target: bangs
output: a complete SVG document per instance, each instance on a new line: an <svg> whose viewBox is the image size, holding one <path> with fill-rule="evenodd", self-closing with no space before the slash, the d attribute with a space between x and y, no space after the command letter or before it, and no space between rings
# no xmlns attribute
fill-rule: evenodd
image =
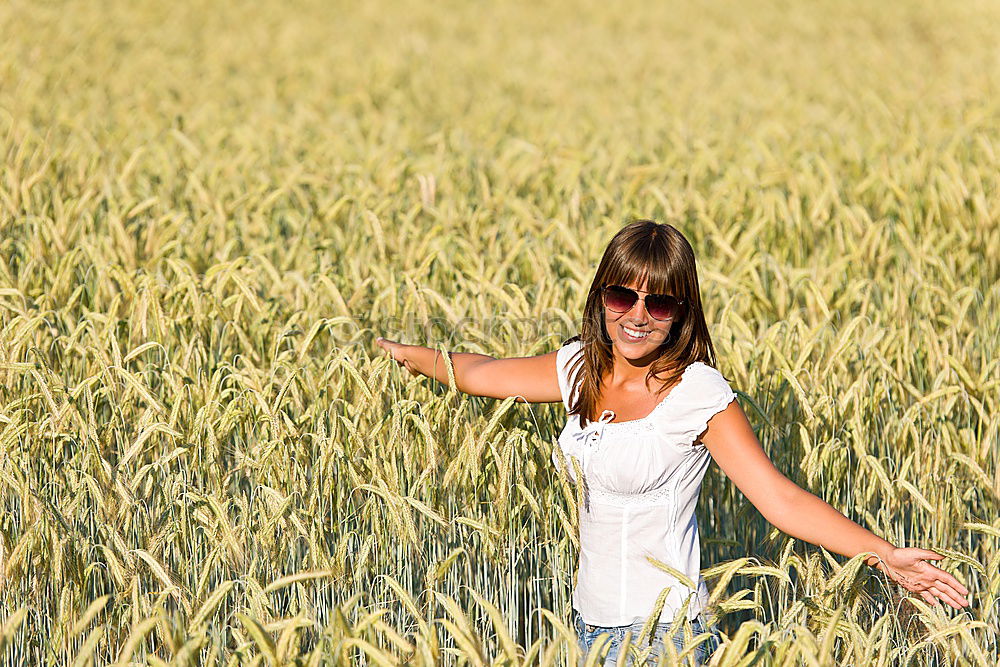
<svg viewBox="0 0 1000 667"><path fill-rule="evenodd" d="M666 238L660 237L649 241L626 245L617 256L612 257L606 271L606 284L611 285L615 284L625 286L631 284L642 285L643 281L648 280L645 292L670 294L682 298L688 298L683 278L684 266L672 251Z"/></svg>

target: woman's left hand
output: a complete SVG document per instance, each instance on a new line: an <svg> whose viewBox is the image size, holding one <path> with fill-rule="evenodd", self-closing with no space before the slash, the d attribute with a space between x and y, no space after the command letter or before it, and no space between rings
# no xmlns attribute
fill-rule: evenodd
<svg viewBox="0 0 1000 667"><path fill-rule="evenodd" d="M927 560L939 560L944 557L932 551L918 548L902 548L896 547L875 566L890 578L910 592L917 593L926 601L935 606L940 606L939 598L958 610L971 604L964 596L970 592L954 576L927 562Z"/></svg>

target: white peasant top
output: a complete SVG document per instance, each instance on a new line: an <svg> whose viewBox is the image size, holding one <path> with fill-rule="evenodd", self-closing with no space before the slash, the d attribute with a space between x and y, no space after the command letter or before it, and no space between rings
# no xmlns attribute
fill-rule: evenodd
<svg viewBox="0 0 1000 667"><path fill-rule="evenodd" d="M601 626L621 626L648 619L664 589L669 589L658 623L670 623L687 597L692 596L686 615L692 620L707 606L708 589L700 575L700 546L695 511L701 483L711 459L705 444L694 441L704 432L711 417L729 405L736 395L721 374L709 365L697 361L686 368L680 380L645 418L616 423L614 412L606 409L599 420L581 428L579 415L570 416L557 441L568 462L566 473L575 483L575 475L568 457L576 457L583 473L584 498L579 509L580 549L577 583L573 591L573 605L586 623ZM569 410L579 382L570 382L568 370L583 346L579 339L565 345L557 351L558 382L565 407ZM649 561L647 556L669 565L697 585L695 591ZM553 462L558 468L559 460L553 451Z"/></svg>

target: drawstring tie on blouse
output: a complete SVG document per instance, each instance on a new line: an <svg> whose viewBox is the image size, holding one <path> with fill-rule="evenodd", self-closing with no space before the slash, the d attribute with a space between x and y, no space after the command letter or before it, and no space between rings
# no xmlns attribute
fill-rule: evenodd
<svg viewBox="0 0 1000 667"><path fill-rule="evenodd" d="M605 425L611 422L616 416L614 410L604 410L596 423L595 421L596 426L589 436L588 441L591 447L596 447L601 441L605 429Z"/></svg>

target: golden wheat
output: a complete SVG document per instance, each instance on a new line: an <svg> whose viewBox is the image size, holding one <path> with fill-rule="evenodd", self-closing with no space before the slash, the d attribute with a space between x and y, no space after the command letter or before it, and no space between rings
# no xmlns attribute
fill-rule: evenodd
<svg viewBox="0 0 1000 667"><path fill-rule="evenodd" d="M555 665L577 660L569 603L585 488L551 465L563 408L470 397L402 372L371 345L378 335L439 349L517 357L548 352L574 333L599 253L629 217L650 217L679 226L697 250L704 303L721 362L771 459L790 478L896 544L935 549L972 594L973 606L959 614L907 596L861 562L793 541L772 528L714 466L706 476L698 511L711 609L725 635L716 665L995 664L1000 586L1000 103L992 27L1000 18L994 3L720 3L413 6L391 0L340 7L312 0L288 3L117 3L82 6L14 0L0 7L0 496L0 657L4 664L462 664ZM691 655L698 636L678 651L668 642L664 665ZM642 657L651 624L627 648Z"/></svg>

